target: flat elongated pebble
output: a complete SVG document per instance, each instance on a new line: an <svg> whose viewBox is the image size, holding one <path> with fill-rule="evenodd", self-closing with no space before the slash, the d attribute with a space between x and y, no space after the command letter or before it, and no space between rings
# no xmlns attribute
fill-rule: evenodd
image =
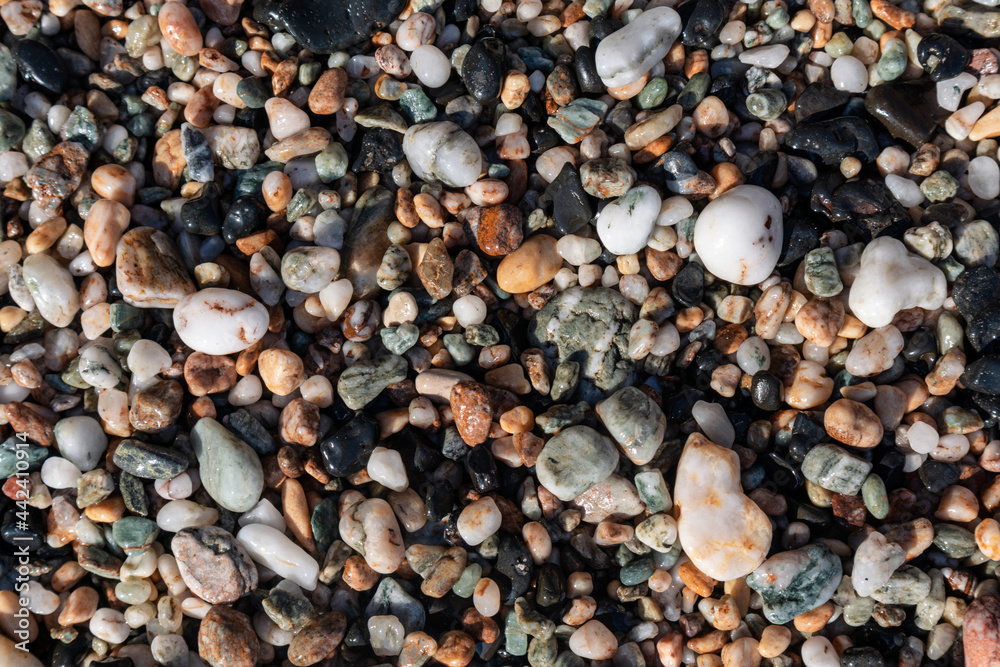
<svg viewBox="0 0 1000 667"><path fill-rule="evenodd" d="M244 350L260 340L267 331L269 320L267 309L253 298L234 290L209 287L179 300L173 312L173 322L179 336L191 349L209 354L230 354Z"/></svg>
<svg viewBox="0 0 1000 667"><path fill-rule="evenodd" d="M342 539L353 548L364 556L367 563L374 571L386 574L393 573L404 559L404 550L401 532L397 521L388 502L375 498L361 501L343 513L340 522L340 531Z"/></svg>
<svg viewBox="0 0 1000 667"><path fill-rule="evenodd" d="M657 7L644 12L629 24L601 40L595 54L598 74L607 87L619 87L635 82L652 68L654 64L665 56L681 31L681 19L677 12L667 7Z"/></svg>
<svg viewBox="0 0 1000 667"><path fill-rule="evenodd" d="M262 524L251 524L241 528L236 535L236 539L254 561L307 590L314 590L317 584L319 567L309 554L283 534L270 526Z"/></svg>

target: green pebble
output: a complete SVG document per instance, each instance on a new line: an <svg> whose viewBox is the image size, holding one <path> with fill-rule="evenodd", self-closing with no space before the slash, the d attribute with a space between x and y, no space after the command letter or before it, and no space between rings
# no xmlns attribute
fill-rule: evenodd
<svg viewBox="0 0 1000 667"><path fill-rule="evenodd" d="M24 447L14 436L0 443L0 477L6 479L15 475L17 471L27 472L36 471L51 451L47 448L29 443Z"/></svg>
<svg viewBox="0 0 1000 667"><path fill-rule="evenodd" d="M787 107L787 99L781 90L764 88L748 96L746 102L748 111L756 117L762 120L767 121L773 120L777 118L784 112Z"/></svg>
<svg viewBox="0 0 1000 667"><path fill-rule="evenodd" d="M475 591L476 586L482 577L482 566L477 563L472 563L466 567L452 588L452 592L459 597L465 599L471 598Z"/></svg>
<svg viewBox="0 0 1000 667"><path fill-rule="evenodd" d="M0 110L0 152L8 152L25 138L26 130L23 120L11 113L4 110Z"/></svg>
<svg viewBox="0 0 1000 667"><path fill-rule="evenodd" d="M516 613L512 608L507 614L505 621L504 634L505 632L505 649L507 653L517 656L522 656L527 654L528 648L528 643L527 634L522 630L517 618Z"/></svg>
<svg viewBox="0 0 1000 667"><path fill-rule="evenodd" d="M442 342L457 366L464 366L472 362L476 354L475 350L466 342L463 335L457 334L447 334L442 337Z"/></svg>
<svg viewBox="0 0 1000 667"><path fill-rule="evenodd" d="M34 120L29 127L27 132L24 136L22 143L22 150L30 162L34 162L43 155L49 152L54 146L56 142L53 134L48 128L46 122L39 120Z"/></svg>
<svg viewBox="0 0 1000 667"><path fill-rule="evenodd" d="M383 344L388 350L394 354L402 354L411 348L417 341L419 337L419 328L411 322L407 322L396 327L386 327L380 330L380 334Z"/></svg>
<svg viewBox="0 0 1000 667"><path fill-rule="evenodd" d="M79 143L85 147L87 151L92 152L101 141L102 129L93 112L83 106L76 106L70 114L60 130L60 137L65 141L71 141ZM130 126L133 121L129 121Z"/></svg>
<svg viewBox="0 0 1000 667"><path fill-rule="evenodd" d="M237 86L237 94L246 105L248 107L252 109L263 108L266 102L272 95L273 90L270 81L267 77L248 77L241 80Z"/></svg>
<svg viewBox="0 0 1000 667"><path fill-rule="evenodd" d="M864 35L876 41L878 41L889 28L881 21L877 19L873 19L866 29L864 29ZM863 2L866 0L858 0Z"/></svg>
<svg viewBox="0 0 1000 667"><path fill-rule="evenodd" d="M662 77L654 77L646 84L637 97L637 102L640 109L651 109L660 106L666 98L669 88L666 80Z"/></svg>
<svg viewBox="0 0 1000 667"><path fill-rule="evenodd" d="M886 82L893 81L899 77L905 70L907 65L907 56L905 46L901 40L895 39L890 39L876 66L876 72L881 79Z"/></svg>
<svg viewBox="0 0 1000 667"><path fill-rule="evenodd" d="M308 214L317 204L317 197L315 192L307 189L299 189L291 199L287 207L286 219L290 222L294 222L303 216Z"/></svg>
<svg viewBox="0 0 1000 667"><path fill-rule="evenodd" d="M330 183L343 177L347 172L349 162L349 158L346 149L339 142L331 142L315 157L315 165L320 179L325 183Z"/></svg>
<svg viewBox="0 0 1000 667"><path fill-rule="evenodd" d="M151 444L132 439L126 439L121 441L113 456L113 461L119 468L144 479L170 479L187 470L190 464L187 456L179 449Z"/></svg>
<svg viewBox="0 0 1000 667"><path fill-rule="evenodd" d="M863 30L867 29L871 24L873 20L873 14L868 0L851 0L851 13L855 21L856 26Z"/></svg>
<svg viewBox="0 0 1000 667"><path fill-rule="evenodd" d="M873 474L869 474L862 485L861 493L864 504L867 510L876 518L881 520L887 518L889 511L889 502L885 485L882 479L877 475Z"/></svg>
<svg viewBox="0 0 1000 667"><path fill-rule="evenodd" d="M853 43L846 33L842 32L838 32L833 35L827 43L824 49L829 56L836 58L850 54L853 48Z"/></svg>
<svg viewBox="0 0 1000 667"><path fill-rule="evenodd" d="M465 328L464 334L466 342L472 345L483 347L499 344L500 340L499 334L495 328L487 324L473 324Z"/></svg>
<svg viewBox="0 0 1000 667"><path fill-rule="evenodd" d="M808 289L816 296L822 298L831 298L841 293L843 286L832 249L825 247L821 247L808 252L804 258L805 268L805 282Z"/></svg>
<svg viewBox="0 0 1000 667"><path fill-rule="evenodd" d="M131 516L125 516L112 523L113 540L127 553L141 550L151 545L156 539L160 532L156 522L146 518Z"/></svg>
<svg viewBox="0 0 1000 667"><path fill-rule="evenodd" d="M662 472L657 469L636 474L634 480L637 492L650 514L654 514L668 511L672 506L672 500Z"/></svg>
<svg viewBox="0 0 1000 667"><path fill-rule="evenodd" d="M698 72L687 82L677 97L677 103L680 104L685 112L690 112L703 100L709 89L711 82L711 76L706 72Z"/></svg>
<svg viewBox="0 0 1000 667"><path fill-rule="evenodd" d="M123 471L119 473L118 486L126 507L129 511L142 516L148 515L149 511L149 506L142 480L128 472Z"/></svg>
<svg viewBox="0 0 1000 667"><path fill-rule="evenodd" d="M300 64L298 71L298 79L300 84L306 86L311 86L317 81L324 68L321 63L313 62Z"/></svg>
<svg viewBox="0 0 1000 667"><path fill-rule="evenodd" d="M115 303L110 306L110 324L113 331L117 333L125 330L138 329L142 326L145 320L145 315L143 310L125 303Z"/></svg>
<svg viewBox="0 0 1000 667"><path fill-rule="evenodd" d="M937 523L934 528L935 535L932 543L949 557L959 559L966 558L976 553L978 549L975 537L970 531L957 525L946 523Z"/></svg>
<svg viewBox="0 0 1000 667"><path fill-rule="evenodd" d="M920 185L921 190L927 199L933 202L941 202L954 197L958 189L958 182L949 172L942 170L938 170L922 181Z"/></svg>
<svg viewBox="0 0 1000 667"><path fill-rule="evenodd" d="M564 361L558 365L552 379L551 384L550 396L552 400L558 403L569 400L579 385L580 373L580 364L575 361Z"/></svg>
<svg viewBox="0 0 1000 667"><path fill-rule="evenodd" d="M770 12L764 22L771 28L775 30L779 30L785 26L791 21L787 10L780 5Z"/></svg>
<svg viewBox="0 0 1000 667"><path fill-rule="evenodd" d="M633 561L623 567L619 573L619 579L624 586L636 586L649 580L656 568L655 564L651 558L642 558Z"/></svg>

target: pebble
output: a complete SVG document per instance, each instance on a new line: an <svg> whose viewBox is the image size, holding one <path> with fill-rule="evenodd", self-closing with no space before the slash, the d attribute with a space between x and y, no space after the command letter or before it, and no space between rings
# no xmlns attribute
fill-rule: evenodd
<svg viewBox="0 0 1000 667"><path fill-rule="evenodd" d="M191 441L194 453L198 460L201 482L206 491L219 505L233 512L245 512L252 508L260 498L264 484L264 474L258 457L251 447L235 436L217 421L207 417L198 420L191 432Z"/></svg>
<svg viewBox="0 0 1000 667"><path fill-rule="evenodd" d="M482 170L482 158L478 147L473 139L459 127L450 121L445 121L411 126L404 134L402 147L411 168L418 177L425 180L439 180L445 184L454 187L464 187L472 184L478 179Z"/></svg>
<svg viewBox="0 0 1000 667"><path fill-rule="evenodd" d="M947 294L945 275L939 269L926 260L908 252L902 242L889 237L880 237L867 245L861 256L861 262L849 295L849 305L852 313L866 325L875 328L884 327L890 324L899 311L915 307L934 310L941 306Z"/></svg>
<svg viewBox="0 0 1000 667"><path fill-rule="evenodd" d="M184 582L195 595L212 604L229 604L256 589L258 580L257 569L244 549L228 531L214 526L181 529L175 534L170 543L171 551L177 559L177 565Z"/></svg>
<svg viewBox="0 0 1000 667"><path fill-rule="evenodd" d="M236 541L255 562L303 588L310 591L316 588L319 571L319 567L309 554L274 527L261 523L252 523L242 527L236 535Z"/></svg>
<svg viewBox="0 0 1000 667"><path fill-rule="evenodd" d="M562 262L556 249L557 243L556 238L543 234L536 234L525 240L516 250L505 257L497 268L496 280L500 288L509 293L518 294L532 291L544 285L554 278L561 267Z"/></svg>
<svg viewBox="0 0 1000 667"><path fill-rule="evenodd" d="M734 452L709 441L699 434L691 434L680 457L674 491L674 504L679 509L678 532L685 551L699 570L718 580L729 580L748 575L764 561L771 545L771 525L765 514L743 493L740 481L738 458Z"/></svg>
<svg viewBox="0 0 1000 667"><path fill-rule="evenodd" d="M499 530L503 519L501 512L494 500L487 497L475 501L466 506L459 515L456 525L460 535L465 542L472 546L477 546Z"/></svg>
<svg viewBox="0 0 1000 667"><path fill-rule="evenodd" d="M709 203L698 217L695 228L694 245L706 268L714 275L727 281L743 285L757 284L765 279L774 268L780 255L783 231L781 205L773 195L762 187L742 184Z"/></svg>
<svg viewBox="0 0 1000 667"><path fill-rule="evenodd" d="M677 12L667 7L658 7L641 14L637 19L601 40L595 53L597 72L607 87L620 87L633 83L645 74L666 55L681 31L681 19Z"/></svg>
<svg viewBox="0 0 1000 667"><path fill-rule="evenodd" d="M619 255L635 254L644 248L652 235L661 206L661 198L651 186L637 186L604 208L597 220L597 231L603 245L609 252Z"/></svg>
<svg viewBox="0 0 1000 667"><path fill-rule="evenodd" d="M229 607L214 605L207 612L200 623L197 636L199 656L212 667L250 667L256 663L260 651L258 638L251 625L250 621L246 615Z"/></svg>
<svg viewBox="0 0 1000 667"><path fill-rule="evenodd" d="M562 501L570 501L595 484L604 480L614 471L618 463L618 452L610 439L585 426L570 426L546 442L539 456L536 469L539 481L554 495Z"/></svg>
<svg viewBox="0 0 1000 667"><path fill-rule="evenodd" d="M216 288L209 288L192 293L178 300L173 310L173 322L178 334L186 345L197 351L209 354L230 354L244 350L258 342L266 334L270 318L265 307L254 299L235 290Z"/></svg>

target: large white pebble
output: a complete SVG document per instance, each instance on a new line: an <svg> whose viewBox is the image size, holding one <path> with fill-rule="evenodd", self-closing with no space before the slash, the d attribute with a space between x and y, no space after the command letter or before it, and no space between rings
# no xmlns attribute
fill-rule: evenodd
<svg viewBox="0 0 1000 667"><path fill-rule="evenodd" d="M868 244L861 256L860 267L850 291L848 302L852 313L866 325L873 328L883 327L891 323L896 314L901 310L918 307L928 310L935 310L941 306L947 296L947 282L943 272L926 259L910 253L901 241L890 237L878 237Z"/></svg>
<svg viewBox="0 0 1000 667"><path fill-rule="evenodd" d="M402 146L409 165L416 176L425 181L438 180L451 187L465 187L475 182L482 171L482 154L474 139L457 125L449 121L443 121L410 126L404 135Z"/></svg>
<svg viewBox="0 0 1000 667"><path fill-rule="evenodd" d="M766 279L774 269L780 256L783 233L781 204L771 192L759 186L743 185L732 189L707 205L697 219L694 235L695 249L707 270L717 277L729 282L744 285L754 285Z"/></svg>
<svg viewBox="0 0 1000 667"><path fill-rule="evenodd" d="M619 87L635 82L665 56L681 31L681 19L676 11L667 7L657 7L643 12L624 27L601 40L595 54L598 74L607 87Z"/></svg>
<svg viewBox="0 0 1000 667"><path fill-rule="evenodd" d="M410 57L413 73L422 84L430 88L437 88L446 84L451 72L451 65L447 56L435 46L427 44L420 46L414 50Z"/></svg>
<svg viewBox="0 0 1000 667"><path fill-rule="evenodd" d="M59 450L63 457L82 471L89 471L94 469L101 461L108 444L107 437L100 423L93 417L82 415L62 419L54 426L54 433Z"/></svg>
<svg viewBox="0 0 1000 667"><path fill-rule="evenodd" d="M282 533L270 526L263 524L250 524L240 529L236 536L236 540L247 552L254 561L272 570L280 576L310 591L316 588L318 576L318 564L311 556Z"/></svg>
<svg viewBox="0 0 1000 667"><path fill-rule="evenodd" d="M69 326L80 307L79 295L70 272L51 256L43 254L32 254L23 261L23 277L40 315L51 324L60 328Z"/></svg>
<svg viewBox="0 0 1000 667"><path fill-rule="evenodd" d="M601 242L608 251L616 255L623 255L637 253L645 247L653 233L662 202L658 193L651 186L641 185L631 189L621 197L604 208L598 217L596 225Z"/></svg>
<svg viewBox="0 0 1000 667"><path fill-rule="evenodd" d="M496 503L492 498L486 497L475 501L466 506L461 512L457 521L457 529L463 540L473 546L480 544L499 530L502 523L502 515Z"/></svg>
<svg viewBox="0 0 1000 667"><path fill-rule="evenodd" d="M269 318L267 309L253 298L238 291L218 288L209 288L194 293L180 300L173 312L174 327L183 342L196 351L216 355L224 355L243 351L261 339L268 330Z"/></svg>

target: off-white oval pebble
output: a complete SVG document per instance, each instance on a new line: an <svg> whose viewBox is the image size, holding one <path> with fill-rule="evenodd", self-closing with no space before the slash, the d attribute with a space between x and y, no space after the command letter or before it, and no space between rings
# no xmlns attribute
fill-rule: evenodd
<svg viewBox="0 0 1000 667"><path fill-rule="evenodd" d="M178 334L184 343L196 351L217 355L232 354L246 349L261 339L268 330L269 317L267 309L253 298L238 291L218 288L209 288L194 293L180 300L173 312L173 323Z"/></svg>
<svg viewBox="0 0 1000 667"><path fill-rule="evenodd" d="M776 265L780 255L783 233L781 204L771 192L759 186L743 185L732 189L707 205L697 219L694 235L695 249L708 271L725 281L743 285L754 285L768 277Z"/></svg>
<svg viewBox="0 0 1000 667"><path fill-rule="evenodd" d="M655 225L662 203L659 194L651 186L641 185L631 189L621 197L604 208L597 219L597 228L600 239L607 250L616 255L623 255L637 253L645 247L654 230Z"/></svg>

